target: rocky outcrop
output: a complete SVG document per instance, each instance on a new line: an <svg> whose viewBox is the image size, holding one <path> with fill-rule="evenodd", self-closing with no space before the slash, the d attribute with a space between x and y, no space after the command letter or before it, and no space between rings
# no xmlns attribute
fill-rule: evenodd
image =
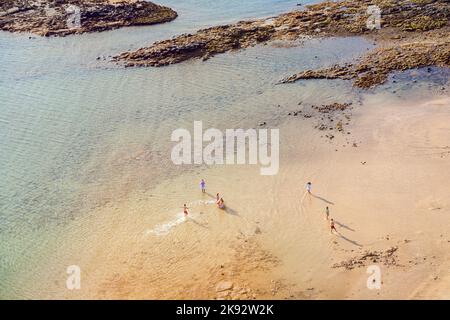
<svg viewBox="0 0 450 320"><path fill-rule="evenodd" d="M365 267L372 264L382 264L386 266L399 266L397 254L398 247L392 247L384 251L365 251L362 255L358 257L354 257L349 259L333 265L332 268L344 268L348 270L351 270L356 268Z"/></svg>
<svg viewBox="0 0 450 320"><path fill-rule="evenodd" d="M238 26L230 25L215 27L201 30L194 35L188 34L182 35L173 39L155 43L154 45L148 48L143 48L133 52L126 52L114 58L117 61L123 61L126 66L161 66L173 64L195 58L201 58L205 60L214 55L235 49L247 47L272 39L275 31L273 25L264 25L261 21L255 22L242 23Z"/></svg>
<svg viewBox="0 0 450 320"><path fill-rule="evenodd" d="M450 67L450 41L444 39L444 41L422 42L409 42L376 49L365 56L356 63L342 65L336 65L330 68L315 70L307 70L293 75L281 81L283 83L291 83L301 79L338 79L353 80L355 86L362 88L369 88L383 83L388 79L388 75L394 71L402 71L415 68L430 66Z"/></svg>
<svg viewBox="0 0 450 320"><path fill-rule="evenodd" d="M200 30L194 34L186 34L167 40L156 42L152 46L140 49L136 51L122 53L113 59L127 66L163 66L197 58L207 59L217 54L253 46L257 44L280 39L294 40L305 35L321 36L350 35L358 35L378 32L368 27L367 23L370 13L367 8L371 5L378 5L382 13L381 23L383 28L389 28L399 31L407 31L418 32L440 28L447 26L450 17L448 2L444 0L346 0L338 2L329 2L308 6L306 10L293 11L273 18L239 22L235 24L219 26Z"/></svg>
<svg viewBox="0 0 450 320"><path fill-rule="evenodd" d="M127 26L148 25L171 21L177 17L177 13L172 9L142 0L17 0L3 0L0 6L0 30L15 32L29 32L43 36L63 36L80 33L104 31Z"/></svg>

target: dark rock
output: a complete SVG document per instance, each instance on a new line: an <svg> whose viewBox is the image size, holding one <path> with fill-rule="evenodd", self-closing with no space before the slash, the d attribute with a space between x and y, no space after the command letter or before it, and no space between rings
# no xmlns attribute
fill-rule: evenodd
<svg viewBox="0 0 450 320"><path fill-rule="evenodd" d="M42 36L65 36L71 34L78 34L88 32L95 32L109 30L127 26L149 25L171 21L177 17L177 13L173 10L167 7L157 5L151 2L140 0L124 0L120 1L106 0L72 0L68 1L52 0L35 1L29 0L3 0L0 6L0 30L15 32L30 32ZM79 8L80 14L80 27L72 27L68 25L67 21L72 13L66 10L71 6L75 6ZM48 14L50 10L53 14Z"/></svg>

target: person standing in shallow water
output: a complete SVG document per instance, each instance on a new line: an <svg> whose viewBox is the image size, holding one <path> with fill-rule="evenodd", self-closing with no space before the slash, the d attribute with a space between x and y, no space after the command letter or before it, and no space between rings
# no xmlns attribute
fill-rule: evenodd
<svg viewBox="0 0 450 320"><path fill-rule="evenodd" d="M206 184L204 179L202 179L200 183L200 186L203 194L204 193L206 192Z"/></svg>
<svg viewBox="0 0 450 320"><path fill-rule="evenodd" d="M185 203L183 207L183 211L185 218L188 214L188 208L186 204Z"/></svg>
<svg viewBox="0 0 450 320"><path fill-rule="evenodd" d="M326 220L329 220L329 213L330 215L329 211L329 207L327 206L325 210L326 216Z"/></svg>
<svg viewBox="0 0 450 320"><path fill-rule="evenodd" d="M220 209L224 209L225 207L224 201L223 198L219 198L221 199L217 202L217 204Z"/></svg>
<svg viewBox="0 0 450 320"><path fill-rule="evenodd" d="M216 203L219 203L220 197L219 193L217 193L216 196Z"/></svg>

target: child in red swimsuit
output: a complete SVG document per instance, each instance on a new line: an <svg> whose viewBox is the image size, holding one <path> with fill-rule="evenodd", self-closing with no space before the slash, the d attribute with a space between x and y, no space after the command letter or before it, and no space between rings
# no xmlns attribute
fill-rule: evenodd
<svg viewBox="0 0 450 320"><path fill-rule="evenodd" d="M335 226L334 219L331 219L330 222L330 232L333 233L333 229L337 234L337 230Z"/></svg>

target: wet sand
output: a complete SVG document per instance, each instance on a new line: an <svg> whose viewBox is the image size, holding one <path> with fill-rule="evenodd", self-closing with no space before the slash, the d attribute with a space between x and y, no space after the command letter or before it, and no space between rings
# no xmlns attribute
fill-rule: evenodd
<svg viewBox="0 0 450 320"><path fill-rule="evenodd" d="M68 231L67 239L78 239L86 249L77 256L65 252L57 253L61 262L76 261L83 271L83 282L81 291L58 290L65 277L64 273L55 278L55 290L47 296L51 298L152 299L371 299L448 298L450 250L448 183L450 176L448 168L450 129L448 121L450 100L445 94L437 94L429 99L406 99L388 93L365 96L362 104L352 109L352 120L346 129L351 135L340 133L331 141L323 138L323 132L316 129L312 118L292 118L281 126L281 162L279 175L271 177L260 176L258 167L234 166L219 166L191 171L159 184L149 192L135 193L126 200L111 203L96 210L80 223L91 225L90 231L77 226L77 219ZM397 247L392 261L366 261L351 269L335 266L346 261L357 260L367 252L387 250L392 247ZM382 273L382 290L367 290L367 265L379 265ZM335 219L339 235L331 235L324 212L326 206L330 206L330 216ZM227 210L220 210L212 202L219 191L227 203ZM207 193L203 196L198 185L201 178L207 179ZM181 206L186 202L191 209L188 218L183 218ZM307 180L313 183L313 195L304 194ZM347 136L357 143L357 148L351 144ZM77 234L80 229L86 230L83 235Z"/></svg>

